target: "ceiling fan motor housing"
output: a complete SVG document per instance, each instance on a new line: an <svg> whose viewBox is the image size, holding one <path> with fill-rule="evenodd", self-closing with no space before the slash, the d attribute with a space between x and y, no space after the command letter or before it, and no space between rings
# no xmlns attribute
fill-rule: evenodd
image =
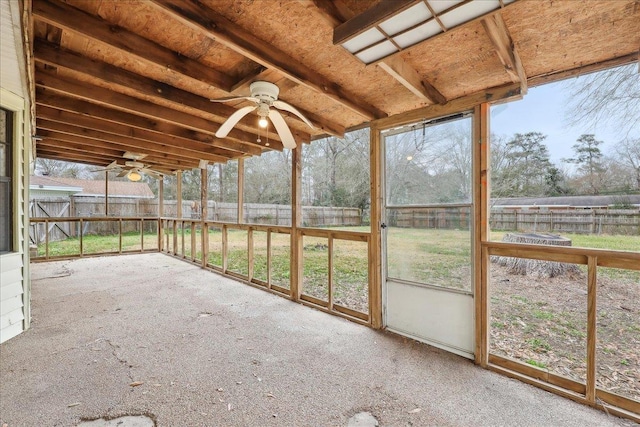
<svg viewBox="0 0 640 427"><path fill-rule="evenodd" d="M251 96L263 102L270 104L278 99L279 91L278 86L272 83L264 81L256 81L250 84Z"/></svg>

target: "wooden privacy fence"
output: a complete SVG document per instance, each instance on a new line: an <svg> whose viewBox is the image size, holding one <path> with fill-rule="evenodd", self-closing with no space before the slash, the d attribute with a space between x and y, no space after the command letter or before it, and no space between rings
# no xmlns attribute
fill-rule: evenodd
<svg viewBox="0 0 640 427"><path fill-rule="evenodd" d="M468 203L463 205L445 205L424 207L410 206L388 208L387 215L387 221L390 226L405 228L453 229L470 229L471 213L471 207Z"/></svg>
<svg viewBox="0 0 640 427"><path fill-rule="evenodd" d="M615 210L608 209L562 210L513 209L493 208L490 215L490 225L492 230L500 230L530 232L544 232L590 234L635 235L640 234L640 210L635 209ZM466 229L470 228L471 209L470 205L442 205L438 206L420 206L388 207L387 212L387 221L390 226L409 228L453 229Z"/></svg>
<svg viewBox="0 0 640 427"><path fill-rule="evenodd" d="M627 209L623 210L596 209L582 210L552 210L544 211L522 210L510 210L492 209L490 217L490 227L495 230L510 230L519 231L571 233L584 234L603 234L636 235L640 234L640 210Z"/></svg>

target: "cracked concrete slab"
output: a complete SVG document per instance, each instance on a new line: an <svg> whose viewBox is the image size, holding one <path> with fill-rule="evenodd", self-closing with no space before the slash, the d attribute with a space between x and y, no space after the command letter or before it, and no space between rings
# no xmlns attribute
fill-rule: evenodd
<svg viewBox="0 0 640 427"><path fill-rule="evenodd" d="M32 264L33 280L32 329L0 346L0 426L73 426L87 420L110 420L126 416L147 416L159 426L264 426L347 425L356 414L367 412L381 425L495 425L614 426L634 424L472 365L468 360L390 333L380 332L309 308L161 254L145 254Z"/></svg>

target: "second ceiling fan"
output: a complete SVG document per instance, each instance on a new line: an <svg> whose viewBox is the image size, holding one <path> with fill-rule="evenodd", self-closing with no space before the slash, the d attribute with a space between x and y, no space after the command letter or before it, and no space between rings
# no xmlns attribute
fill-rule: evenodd
<svg viewBox="0 0 640 427"><path fill-rule="evenodd" d="M278 109L292 113L313 129L314 128L310 121L299 111L291 105L283 101L278 100L279 90L278 86L272 83L264 81L256 81L250 84L251 96L234 96L216 99L212 99L213 102L226 102L236 100L248 100L253 102L257 105L242 107L232 114L221 126L215 134L217 138L222 138L226 137L233 127L245 116L251 112L256 110L259 117L259 126L265 128L268 124L267 118L272 122L285 148L294 149L296 146L295 140L291 132L282 115Z"/></svg>

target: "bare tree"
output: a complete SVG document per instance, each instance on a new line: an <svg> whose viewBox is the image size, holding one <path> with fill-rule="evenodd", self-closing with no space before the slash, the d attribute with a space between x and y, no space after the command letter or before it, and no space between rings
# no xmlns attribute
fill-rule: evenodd
<svg viewBox="0 0 640 427"><path fill-rule="evenodd" d="M35 168L37 174L53 177L78 178L81 179L97 179L104 178L104 173L97 176L89 171L92 169L88 165L42 158L37 158Z"/></svg>
<svg viewBox="0 0 640 427"><path fill-rule="evenodd" d="M636 63L578 77L567 88L569 95L567 110L567 121L569 125L592 126L602 122L612 125L625 137L632 136L639 131L638 126L640 122L640 76Z"/></svg>
<svg viewBox="0 0 640 427"><path fill-rule="evenodd" d="M626 139L618 143L615 149L616 156L620 163L630 169L634 183L634 191L640 191L640 138L635 139Z"/></svg>

